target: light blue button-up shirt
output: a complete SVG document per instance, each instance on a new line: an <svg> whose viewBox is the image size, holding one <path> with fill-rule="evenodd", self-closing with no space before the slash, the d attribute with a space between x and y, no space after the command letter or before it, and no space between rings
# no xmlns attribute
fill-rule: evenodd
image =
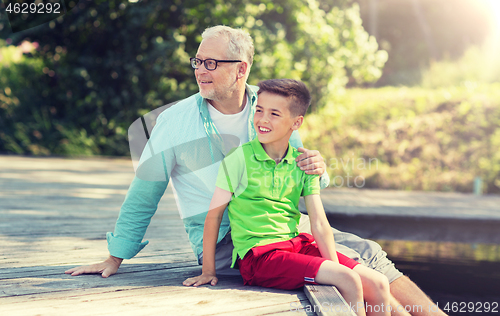
<svg viewBox="0 0 500 316"><path fill-rule="evenodd" d="M202 253L202 240L205 219L214 190L219 166L221 161L229 150L241 142L233 135L220 135L209 115L207 101L198 93L179 102L162 112L158 117L140 159L136 173L125 198L113 233L107 232L108 249L111 255L119 258L128 259L132 258L147 245L148 241L142 241L151 218L156 212L158 204L166 189L170 179L172 183L177 205L196 258ZM253 124L258 87L247 85L246 90L250 100L250 107L248 123L248 133L250 141L257 136ZM230 228L226 209L220 226L218 242L228 233ZM294 131L290 139L291 145L296 148L301 147L302 143L298 132ZM329 179L326 173L321 177L321 188L328 187Z"/></svg>

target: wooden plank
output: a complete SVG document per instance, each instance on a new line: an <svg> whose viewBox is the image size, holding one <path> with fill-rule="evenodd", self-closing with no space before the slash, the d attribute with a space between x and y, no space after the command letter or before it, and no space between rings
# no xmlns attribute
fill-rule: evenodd
<svg viewBox="0 0 500 316"><path fill-rule="evenodd" d="M67 313L74 315L82 315L83 311L92 310L93 315L103 315L120 311L126 314L133 310L135 314L141 315L137 308L144 310L144 314L159 313L177 314L177 311L184 315L205 315L230 314L236 311L244 315L275 314L290 314L290 306L297 306L301 300L287 298L284 303L273 298L267 297L261 297L257 300L247 298L243 299L231 298L235 290L248 293L251 288L243 286L240 278L222 277L218 286L211 289L230 290L223 292L213 292L210 309L206 309L207 294L203 294L199 297L191 295L196 289L179 286L184 278L200 272L200 267L196 266L194 270L182 268L162 276L159 271L152 271L148 266L142 266L145 272L132 274L124 280L113 282L120 274L114 276L108 279L102 279L96 276L82 276L75 278L68 277L66 281L79 280L75 285L64 284L68 288L66 293L61 293L60 287L65 283L54 279L47 279L45 283L34 282L33 287L52 287L51 291L46 293L30 294L11 296L4 300L0 299L0 314L33 315L60 315ZM171 293L179 291L192 291L180 294L181 297L188 296L193 297L174 309L169 308L172 301L178 302L177 295ZM158 287L162 287L162 306L152 306L149 301L152 294L157 293ZM283 291L257 288L259 292L271 292L267 296L272 296ZM226 296L237 306L229 307L227 302L220 301L221 296ZM312 315L299 308L295 310L293 315ZM186 312L186 305L193 309ZM15 286L27 285L19 282ZM198 312L198 308L202 308L202 312ZM110 304L108 298L113 299ZM21 294L17 288L17 294ZM136 301L136 304L129 303Z"/></svg>
<svg viewBox="0 0 500 316"><path fill-rule="evenodd" d="M309 300L311 304L311 310L315 312L317 315L324 316L356 316L335 286L319 285L309 285L304 285L304 291Z"/></svg>
<svg viewBox="0 0 500 316"><path fill-rule="evenodd" d="M14 306L25 305L26 302L40 302L41 305L46 304L54 304L53 302L63 301L68 298L75 299L80 299L85 302L90 299L99 300L103 297L109 297L115 294L120 297L130 295L138 295L137 299L141 300L140 293L153 292L158 288L162 288L164 292L175 292L184 290L186 287L182 286L181 280L177 280L176 284L162 284L159 282L156 284L151 284L142 280L134 278L128 278L134 282L126 283L121 281L115 282L109 281L109 285L97 287L91 287L92 285L87 282L81 283L84 286L76 287L72 290L56 290L45 292L22 295L4 297L0 297L0 305L6 306L10 304ZM112 280L113 276L104 280ZM160 275L157 273L152 273L156 276ZM134 291L140 291L139 295ZM168 297L165 298L168 302Z"/></svg>
<svg viewBox="0 0 500 316"><path fill-rule="evenodd" d="M46 254L50 254L54 255L61 251L83 256L91 253L107 251L106 243L105 239L97 239L91 240L80 238L68 237L64 238L44 238L31 244L29 242L30 238L25 241L9 241L9 238L0 238L0 242L4 242L5 246L1 247L5 250L0 256L0 258L23 258L22 254L28 251L32 251L38 255ZM150 242L141 254L153 253L161 255L171 253L192 251L187 240L180 238L176 241L172 238L147 238Z"/></svg>
<svg viewBox="0 0 500 316"><path fill-rule="evenodd" d="M36 231L32 229L25 229L21 228L17 231L11 232L2 229L2 234L0 238L4 238L5 235L10 239L22 240L23 237L25 242L36 240L40 240L46 237L51 237L60 238L65 237L65 239L76 238L84 239L86 241L90 241L94 240L101 241L106 241L106 232L114 230L114 224L98 230L77 227L70 230L69 228L61 229L59 225L54 225L52 229L48 229L44 231ZM180 225L176 227L152 227L152 229L147 232L144 238L145 240L150 239L154 236L163 241L161 242L167 242L177 240L181 242L188 242L184 227ZM62 220L58 220L59 224L63 224ZM90 221L88 225L93 225ZM17 240L13 240L14 243ZM116 223L116 218L114 220Z"/></svg>
<svg viewBox="0 0 500 316"><path fill-rule="evenodd" d="M220 276L220 283L215 287L192 288L181 286L184 279L200 273L201 267L197 264L175 204L172 191L168 188L145 236L151 243L135 258L123 264L117 274L105 279L96 274L73 277L64 274L64 270L76 265L98 262L107 257L105 232L113 229L125 193L131 180L119 175L126 169L130 176L131 169L114 166L114 160L96 162L72 161L57 158L55 166L50 159L13 157L13 164L5 163L9 170L0 170L0 251L0 315L107 315L111 314L140 315L162 314L181 315L231 315L235 313L243 315L313 315L303 309L308 299L299 291L284 291L243 286L241 277ZM290 306L297 306L296 310L291 311Z"/></svg>
<svg viewBox="0 0 500 316"><path fill-rule="evenodd" d="M4 268L9 268L13 263L29 266L36 265L43 261L46 266L61 264L69 265L74 264L89 264L94 260L105 259L108 257L109 253L104 245L99 245L94 248L86 248L68 249L60 248L60 250L66 252L64 256L62 256L56 252L46 251L42 250L37 252L32 248L25 248L24 253L30 252L34 254L22 257L23 251L16 251L14 256L0 257L0 271ZM169 249L163 249L159 250L153 249L143 253L139 253L133 260L136 263L138 259L144 258L161 257L167 257L174 255L180 255L189 254L188 258L194 260L196 259L194 254L190 248L180 247L174 245Z"/></svg>
<svg viewBox="0 0 500 316"><path fill-rule="evenodd" d="M108 315L112 314L139 315L165 314L174 315L314 315L314 310L305 293L298 291L286 291L244 286L240 278L221 276L219 284L214 287L206 286L195 288L181 286L184 279L200 273L201 268L195 260L176 206L172 190L168 187L144 238L151 242L137 257L123 264L117 274L105 279L98 275L70 276L63 273L70 267L102 261L107 255L105 232L112 231L126 192L134 174L130 160L91 158L87 159L40 158L12 156L0 156L0 274L0 315ZM428 217L429 209L439 215L444 212L453 217L467 213L473 206L489 218L498 208L500 197L484 197L471 199L469 196L405 192L325 190L322 194L325 208L352 214L376 213L384 217L391 213L409 212ZM448 203L455 203L453 212L447 211ZM458 209L463 203L467 204L467 209Z"/></svg>
<svg viewBox="0 0 500 316"><path fill-rule="evenodd" d="M305 298L304 294L299 291L284 291L257 287L243 286L241 278L229 277L221 277L219 284L215 287L207 286L196 288L183 286L179 284L166 284L161 286L147 287L125 288L121 285L121 291L98 292L89 295L88 291L93 289L79 290L83 294L77 297L73 293L57 298L58 293L49 293L50 299L31 298L22 302L1 301L0 312L7 314L20 311L20 315L30 314L51 315L59 315L63 311L68 314L75 315L85 314L81 309L92 310L92 315L101 315L122 313L147 314L194 315L213 315L237 313L244 315L253 315L289 312L292 306L300 306ZM295 315L308 315L303 310L297 309ZM141 277L136 281L142 281Z"/></svg>
<svg viewBox="0 0 500 316"><path fill-rule="evenodd" d="M120 266L119 273L127 273L140 271L145 269L154 270L158 270L167 269L173 267L184 267L199 266L195 260L191 260L193 257L192 253L186 253L184 254L177 254L167 257L162 257L159 259L154 258L154 260L134 260L134 264L125 263ZM4 268L0 269L0 280L16 279L21 278L31 278L53 276L55 277L63 275L65 271L79 265L65 265L49 266L43 265L45 266L34 266L30 267L28 266L8 268Z"/></svg>
<svg viewBox="0 0 500 316"><path fill-rule="evenodd" d="M109 278L103 278L99 275L84 275L73 277L62 273L54 275L8 279L0 281L0 297L17 296L23 296L37 294L56 292L73 291L81 289L98 288L104 287L111 289L126 289L138 287L171 286L181 286L183 280L187 278L201 273L201 268L193 262L191 268L184 262L180 262L172 265L169 269L160 269L152 270L158 265L152 265L142 264L132 273L124 273L120 271L116 274Z"/></svg>
<svg viewBox="0 0 500 316"><path fill-rule="evenodd" d="M14 312L24 315L59 315L64 313L72 315L89 314L85 311L92 311L92 315L127 314L148 315L160 314L175 315L213 315L228 314L255 315L289 311L291 302L300 303L297 292L286 293L268 292L257 289L249 289L206 287L193 288L181 287L176 291L172 291L172 286L168 287L140 288L116 292L102 293L95 295L83 297L67 297L61 300L34 301L30 300L21 304L1 304L0 313L8 315ZM301 315L305 314L299 310L296 314Z"/></svg>
<svg viewBox="0 0 500 316"><path fill-rule="evenodd" d="M334 190L330 189L322 190L321 195L325 210L327 212L352 216L361 215L382 216L395 216L415 218L430 218L469 219L500 220L500 212L497 211L500 204L500 196L491 194L481 196L465 193L451 192L405 191L362 189L364 190L338 188Z"/></svg>
<svg viewBox="0 0 500 316"><path fill-rule="evenodd" d="M92 276L88 275L70 278L65 278L69 280L76 280L85 286L75 287L69 292L65 289L58 288L51 286L56 290L40 293L25 294L13 296L0 297L0 301L6 304L18 304L28 301L52 301L63 300L68 297L74 298L79 297L83 297L87 298L105 293L109 296L114 296L108 293L118 293L117 296L124 296L123 291L132 291L146 289L153 291L157 287L164 287L163 291L167 292L188 291L194 288L182 286L182 282L185 278L175 278L179 271L184 271L182 277L195 275L202 270L199 268L180 266L182 267L170 267L175 270L168 275L168 271L150 271L150 275L146 278L141 278L141 275L137 274L121 275L117 274L106 279L101 278L96 275ZM220 283L216 286L216 289L242 289L244 286L241 277L237 276L219 276ZM153 284L151 280L159 282Z"/></svg>

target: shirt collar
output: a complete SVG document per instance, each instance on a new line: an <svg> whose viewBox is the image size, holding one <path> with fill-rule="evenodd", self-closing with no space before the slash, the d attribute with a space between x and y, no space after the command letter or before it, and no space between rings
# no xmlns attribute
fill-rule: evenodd
<svg viewBox="0 0 500 316"><path fill-rule="evenodd" d="M246 84L246 92L250 99L252 105L255 105L255 103L257 99L257 93L255 89L252 89L252 87L250 85Z"/></svg>
<svg viewBox="0 0 500 316"><path fill-rule="evenodd" d="M210 116L208 109L208 100L202 97L198 92L195 97L198 107L201 119L202 119L205 131L210 140L213 141L215 146L225 155L223 140L220 135L217 129ZM253 125L253 121L257 100L257 95L258 87L246 84L246 93L250 100L250 104L245 105L250 107L248 125L248 134L249 140L256 139L256 133ZM210 146L212 157L214 160L212 149Z"/></svg>
<svg viewBox="0 0 500 316"><path fill-rule="evenodd" d="M250 141L252 147L255 155L256 159L260 161L267 161L269 160L274 162L274 159L270 158L266 151L264 150L262 145L259 141L257 137L255 139ZM281 160L289 164L291 164L296 160L293 156L293 149L289 142L288 145L288 149L285 157Z"/></svg>
<svg viewBox="0 0 500 316"><path fill-rule="evenodd" d="M257 97L257 93L258 87L254 86L249 86L247 83L246 88L246 92L249 97L250 101L250 107L248 125L248 132L249 140L252 140L256 138L256 132L254 126L254 117L256 109Z"/></svg>

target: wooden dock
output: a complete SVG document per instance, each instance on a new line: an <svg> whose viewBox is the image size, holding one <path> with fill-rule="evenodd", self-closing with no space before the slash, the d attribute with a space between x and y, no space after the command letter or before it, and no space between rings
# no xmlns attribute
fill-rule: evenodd
<svg viewBox="0 0 500 316"><path fill-rule="evenodd" d="M196 262L177 210L172 192L168 189L146 234L150 244L133 259L124 261L117 274L105 279L98 275L68 276L63 271L75 266L99 262L108 257L105 238L105 232L113 230L120 207L133 176L132 161L125 159L95 159L34 158L14 156L0 156L0 272L0 315L175 315L315 315L307 310L308 299L302 290L283 291L258 287L243 286L241 278L221 276L218 286L204 286L197 288L182 286L182 280L201 273L201 268Z"/></svg>
<svg viewBox="0 0 500 316"><path fill-rule="evenodd" d="M92 158L88 159L38 158L0 155L0 315L153 315L312 315L308 299L302 290L284 291L243 285L240 277L221 276L218 286L184 287L182 281L201 272L190 247L170 189L164 195L145 237L151 243L133 259L124 261L117 274L105 279L98 275L68 276L63 271L75 266L100 262L108 256L104 233L113 230L120 207L133 176L132 162L127 159ZM426 212L435 217L436 211L429 211L425 205L425 198L444 214L442 204L461 197L464 202L454 212L470 218L470 212L482 205L478 216L490 220L499 217L500 197L484 197L479 204L475 196L463 195L430 194L405 192L397 193L368 191L330 190L323 196L325 208L347 216L363 210L367 212L389 212L393 214ZM467 199L471 200L469 209L464 208Z"/></svg>

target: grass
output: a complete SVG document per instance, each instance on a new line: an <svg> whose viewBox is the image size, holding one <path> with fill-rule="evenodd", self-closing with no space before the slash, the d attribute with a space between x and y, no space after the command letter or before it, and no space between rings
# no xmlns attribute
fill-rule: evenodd
<svg viewBox="0 0 500 316"><path fill-rule="evenodd" d="M343 186L408 190L473 192L474 177L480 177L484 180L483 193L500 193L500 83L432 89L384 87L376 89L350 89L317 113L308 115L300 131L306 147L320 150L326 160L332 186Z"/></svg>

